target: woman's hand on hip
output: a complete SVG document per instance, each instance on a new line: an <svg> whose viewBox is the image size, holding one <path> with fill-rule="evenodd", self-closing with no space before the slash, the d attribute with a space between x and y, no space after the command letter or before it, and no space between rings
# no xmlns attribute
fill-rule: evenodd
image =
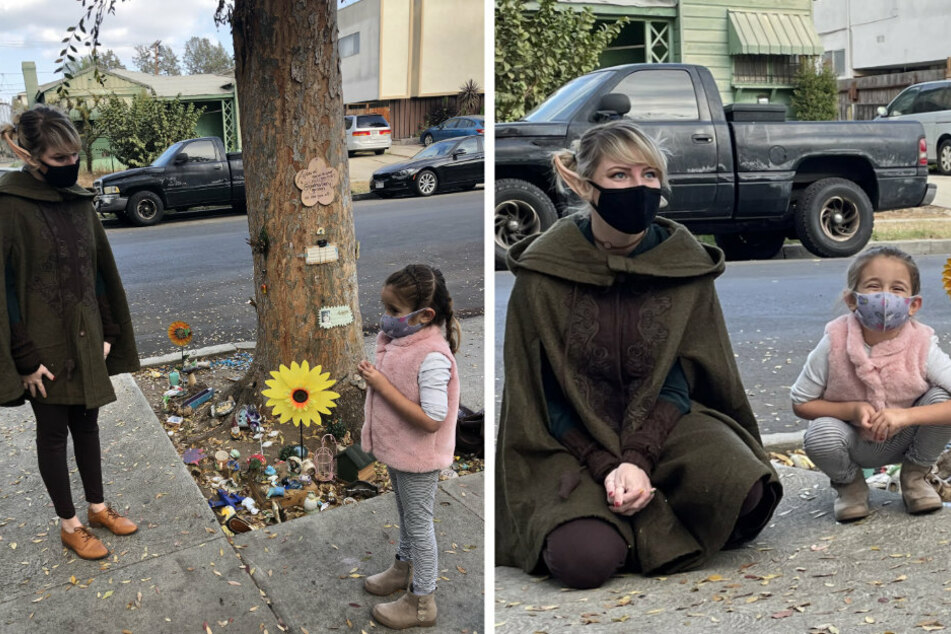
<svg viewBox="0 0 951 634"><path fill-rule="evenodd" d="M653 497L654 489L646 472L632 463L623 463L607 474L604 483L607 496L607 502L611 511L623 515L632 515L643 509Z"/></svg>
<svg viewBox="0 0 951 634"><path fill-rule="evenodd" d="M36 397L37 392L45 399L47 395L43 381L44 377L51 381L55 380L54 376L42 363L39 368L33 373L29 375L21 375L21 381L25 390L29 390L31 397Z"/></svg>
<svg viewBox="0 0 951 634"><path fill-rule="evenodd" d="M104 356L105 360L108 356L111 350L111 344L108 342L104 341L103 344Z"/></svg>

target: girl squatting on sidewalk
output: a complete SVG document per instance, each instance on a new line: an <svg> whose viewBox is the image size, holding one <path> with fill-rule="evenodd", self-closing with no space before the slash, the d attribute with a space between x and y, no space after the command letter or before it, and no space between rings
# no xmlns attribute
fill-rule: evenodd
<svg viewBox="0 0 951 634"><path fill-rule="evenodd" d="M844 522L862 519L869 514L867 485L862 470L901 461L900 488L907 512L914 514L942 509L942 500L925 478L951 438L951 359L939 347L933 329L912 318L922 306L919 269L910 256L899 249L885 246L869 249L855 258L848 271L844 300L851 312L827 324L824 335L809 357L791 392L794 413L799 417L811 420L804 437L804 452L828 476L837 495L834 505L835 520Z"/></svg>
<svg viewBox="0 0 951 634"><path fill-rule="evenodd" d="M454 356L459 344L459 326L453 315L452 301L441 272L425 265L410 265L387 278L380 295L384 308L376 349L375 365L363 360L358 369L368 384L362 440L363 448L387 466L396 500L400 532L399 545L394 564L385 571L367 578L364 587L371 594L385 596L403 588L407 590L398 600L373 606L372 615L379 623L394 629L435 625L437 612L434 598L437 576L437 548L433 519L438 472L452 464L455 441L455 428L459 402L459 380Z"/></svg>

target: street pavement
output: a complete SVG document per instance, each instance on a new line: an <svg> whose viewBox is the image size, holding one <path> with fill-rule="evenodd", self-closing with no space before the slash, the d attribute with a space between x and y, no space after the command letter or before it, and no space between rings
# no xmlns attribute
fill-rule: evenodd
<svg viewBox="0 0 951 634"><path fill-rule="evenodd" d="M699 571L658 577L627 574L615 577L596 590L566 590L548 577L533 577L511 567L495 567L495 632L499 633L568 632L586 624L584 631L650 634L722 632L728 634L747 632L832 634L945 631L951 623L951 572L948 568L947 548L951 540L950 508L923 517L905 514L899 494L873 489L870 497L873 513L855 524L837 524L832 517L833 494L824 474L785 467L779 469L785 494L770 524L755 540L742 548L719 553Z"/></svg>
<svg viewBox="0 0 951 634"><path fill-rule="evenodd" d="M362 590L363 577L384 569L391 563L398 538L397 514L392 493L229 539L130 374L112 379L119 399L101 410L100 423L106 500L140 524L139 532L123 539L94 528L113 554L99 563L77 559L59 544L57 519L36 468L33 415L28 406L0 409L0 431L5 447L0 460L0 564L6 575L0 586L0 634L43 632L126 632L156 634L190 632L266 632L387 631L371 621L370 610L375 603L395 599L373 597ZM481 473L440 482L437 495L436 518L440 578L437 596L439 632L484 632L484 479ZM483 405L482 317L463 320L465 336L458 360L465 404L478 409ZM72 470L74 499L82 500L79 476ZM85 505L77 503L81 518L85 519Z"/></svg>

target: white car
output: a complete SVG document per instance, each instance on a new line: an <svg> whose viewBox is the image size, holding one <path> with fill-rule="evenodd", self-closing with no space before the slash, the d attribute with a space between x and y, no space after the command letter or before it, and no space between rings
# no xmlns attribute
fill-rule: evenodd
<svg viewBox="0 0 951 634"><path fill-rule="evenodd" d="M951 175L951 80L943 80L915 84L905 89L886 107L879 107L878 116L893 119L907 119L919 121L924 126L927 148L927 159L930 164L936 164L938 171L945 175Z"/></svg>
<svg viewBox="0 0 951 634"><path fill-rule="evenodd" d="M353 156L356 151L372 151L378 154L383 154L392 144L391 126L381 114L359 114L357 115L345 115L345 131L348 156Z"/></svg>

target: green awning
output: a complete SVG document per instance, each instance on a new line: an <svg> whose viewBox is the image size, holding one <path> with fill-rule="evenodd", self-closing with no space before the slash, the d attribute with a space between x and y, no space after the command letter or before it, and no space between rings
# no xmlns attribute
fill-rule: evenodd
<svg viewBox="0 0 951 634"><path fill-rule="evenodd" d="M777 12L732 11L728 11L729 21L728 45L730 55L821 55L824 51L816 30L808 15Z"/></svg>

